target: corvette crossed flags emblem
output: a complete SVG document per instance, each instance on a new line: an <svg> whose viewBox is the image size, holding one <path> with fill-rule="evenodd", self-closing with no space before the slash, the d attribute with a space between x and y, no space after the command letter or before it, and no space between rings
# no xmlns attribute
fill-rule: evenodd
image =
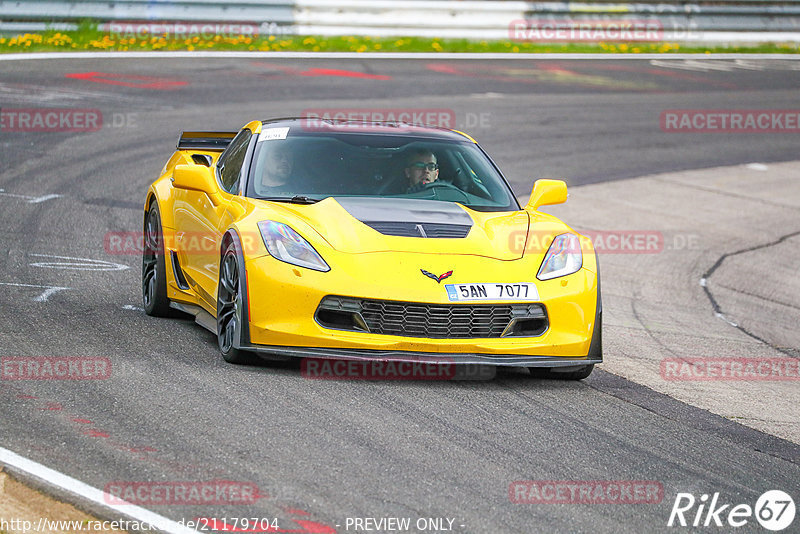
<svg viewBox="0 0 800 534"><path fill-rule="evenodd" d="M436 281L439 283L443 280L450 277L453 273L453 271L452 270L445 273L439 276L436 275L423 269L421 269L422 274Z"/></svg>

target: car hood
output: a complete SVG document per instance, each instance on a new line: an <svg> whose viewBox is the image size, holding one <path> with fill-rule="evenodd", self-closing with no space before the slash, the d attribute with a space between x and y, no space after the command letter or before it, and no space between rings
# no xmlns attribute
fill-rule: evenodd
<svg viewBox="0 0 800 534"><path fill-rule="evenodd" d="M312 227L335 249L345 253L394 252L477 255L503 260L514 260L522 257L529 224L529 214L524 211L498 212L478 212L452 202L412 199L352 197L330 197L311 205L281 204L281 208Z"/></svg>

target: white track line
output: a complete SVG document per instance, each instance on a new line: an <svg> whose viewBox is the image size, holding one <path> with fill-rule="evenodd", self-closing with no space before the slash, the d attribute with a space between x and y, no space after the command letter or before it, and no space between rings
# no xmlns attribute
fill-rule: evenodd
<svg viewBox="0 0 800 534"><path fill-rule="evenodd" d="M61 290L68 290L71 288L54 286L34 285L28 284L14 283L0 282L0 285L16 287L36 288L45 289L40 295L33 299L34 302L47 302L50 296Z"/></svg>
<svg viewBox="0 0 800 534"><path fill-rule="evenodd" d="M257 51L177 51L163 52L133 51L131 52L59 52L16 54L0 54L0 61L48 60L55 59L161 59L220 58L325 59L445 59L489 60L554 59L562 60L569 59L615 60L628 59L649 60L654 59L771 59L800 60L800 54L699 53L695 54L681 53L658 54L610 53L440 53L346 52L279 52Z"/></svg>
<svg viewBox="0 0 800 534"><path fill-rule="evenodd" d="M49 484L67 491L93 503L114 511L123 516L128 517L133 521L149 524L155 529L171 534L199 534L196 531L138 506L129 504L119 505L113 505L105 502L103 492L75 479L19 455L0 446L0 463L26 473Z"/></svg>

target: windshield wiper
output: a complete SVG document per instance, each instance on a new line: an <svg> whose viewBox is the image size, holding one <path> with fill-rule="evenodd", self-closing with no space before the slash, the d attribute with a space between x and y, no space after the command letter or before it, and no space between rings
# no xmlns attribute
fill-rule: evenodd
<svg viewBox="0 0 800 534"><path fill-rule="evenodd" d="M321 200L301 195L296 195L291 197L261 197L261 200L281 202L286 202L298 204L313 204L318 202Z"/></svg>

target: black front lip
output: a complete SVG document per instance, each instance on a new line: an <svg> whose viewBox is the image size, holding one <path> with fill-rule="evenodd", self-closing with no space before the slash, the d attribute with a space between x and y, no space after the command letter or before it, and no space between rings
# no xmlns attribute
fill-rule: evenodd
<svg viewBox="0 0 800 534"><path fill-rule="evenodd" d="M567 357L465 353L438 353L382 350L348 349L307 347L291 347L248 344L240 349L268 355L326 359L368 361L386 361L419 363L452 364L480 364L500 366L535 367L564 367L579 366L602 363L602 359L598 359L586 357Z"/></svg>

